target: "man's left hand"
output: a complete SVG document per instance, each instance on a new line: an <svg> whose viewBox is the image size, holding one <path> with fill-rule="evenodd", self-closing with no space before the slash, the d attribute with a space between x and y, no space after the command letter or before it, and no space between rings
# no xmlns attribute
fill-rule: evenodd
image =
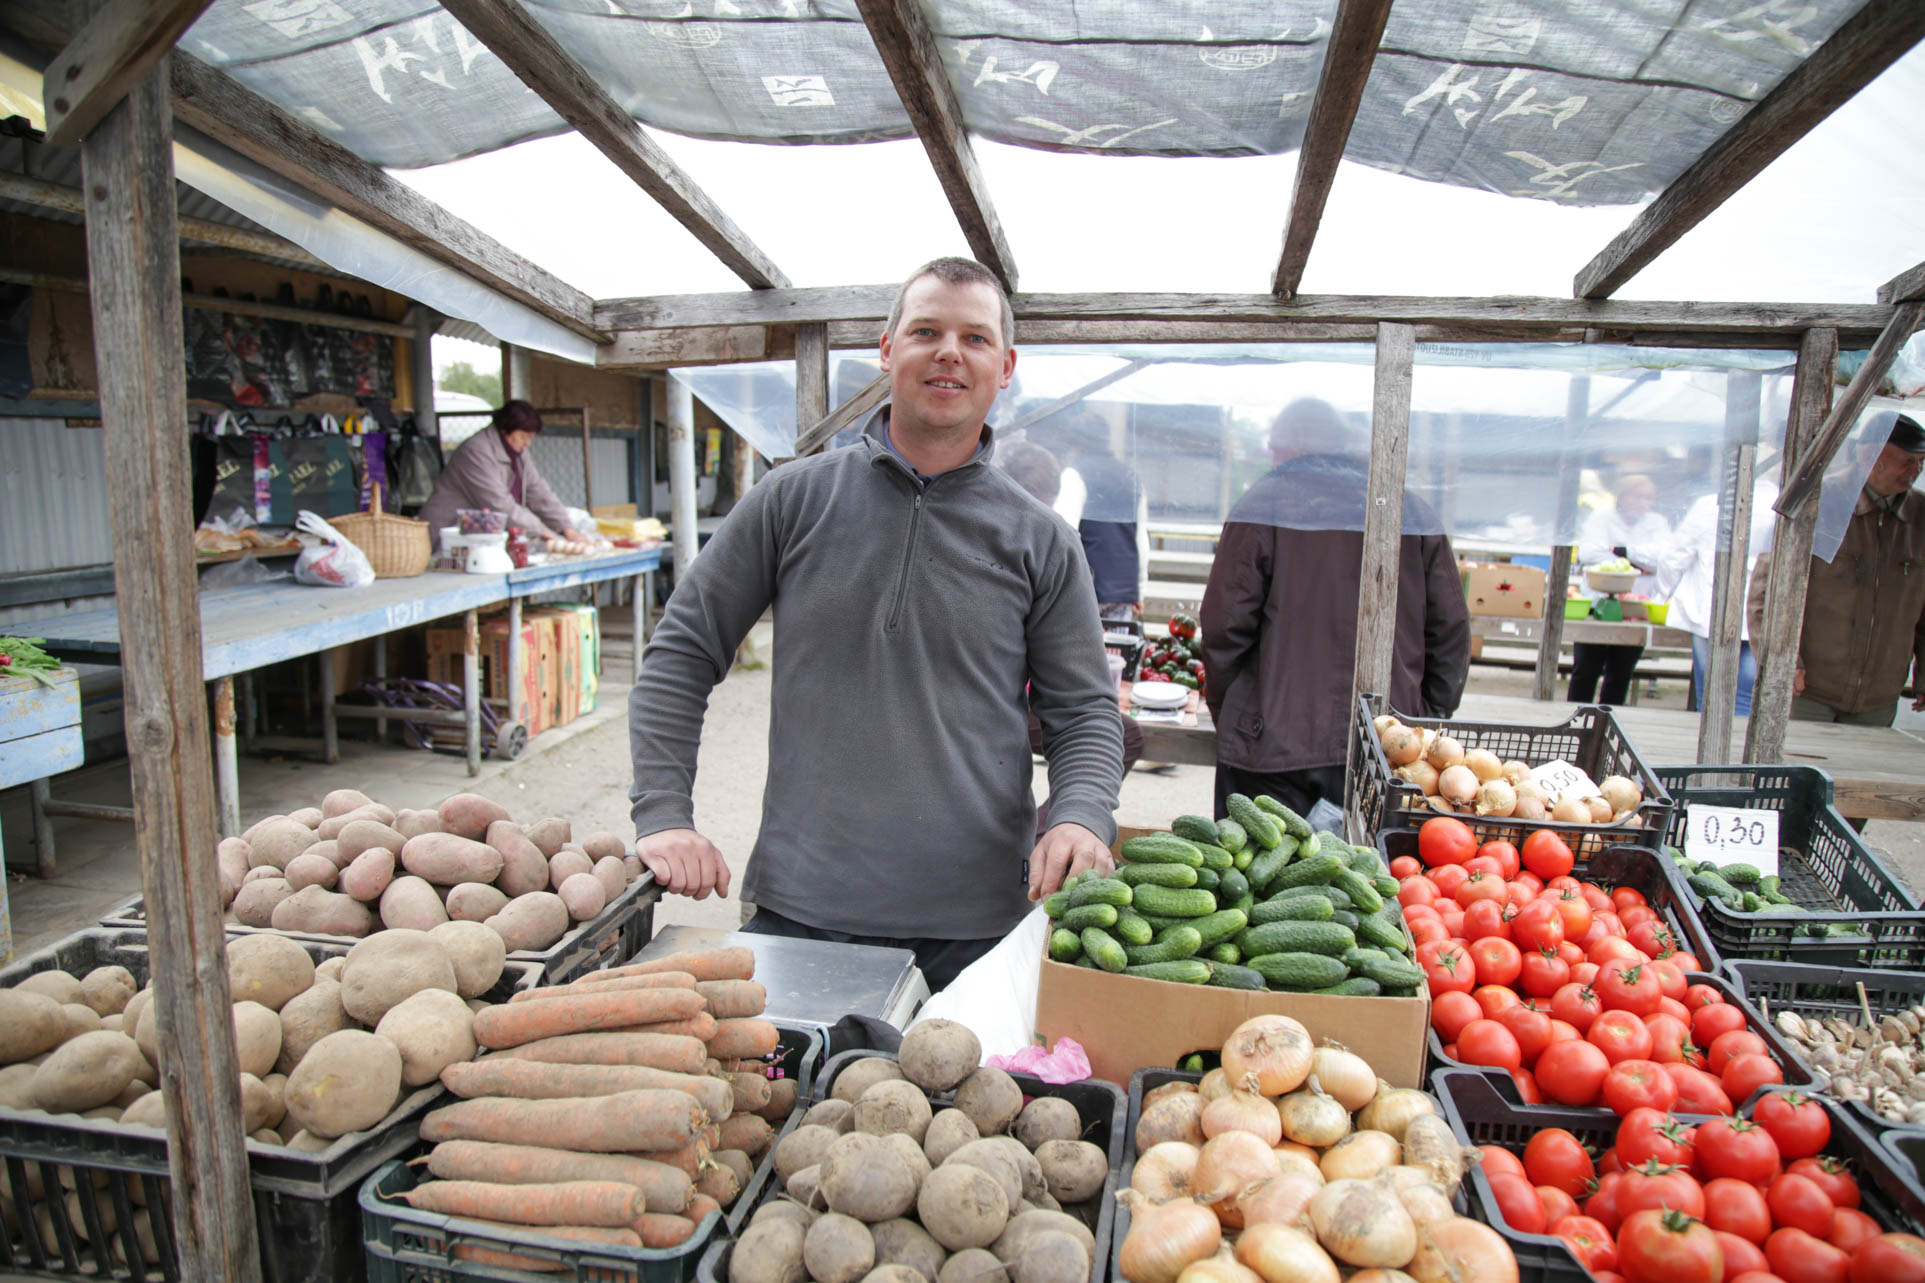
<svg viewBox="0 0 1925 1283"><path fill-rule="evenodd" d="M1912 701L1912 709L1915 711L1925 711L1925 688L1921 688L1921 693Z"/></svg>
<svg viewBox="0 0 1925 1283"><path fill-rule="evenodd" d="M1060 889L1067 878L1094 868L1102 877L1114 872L1114 862L1107 846L1090 830L1073 822L1051 826L1030 856L1029 899L1037 902Z"/></svg>

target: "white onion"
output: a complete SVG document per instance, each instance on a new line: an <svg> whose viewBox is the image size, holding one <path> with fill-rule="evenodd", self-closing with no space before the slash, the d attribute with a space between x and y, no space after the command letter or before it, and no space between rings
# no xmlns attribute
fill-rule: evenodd
<svg viewBox="0 0 1925 1283"><path fill-rule="evenodd" d="M1501 763L1502 777L1514 786L1521 784L1531 779L1531 767L1521 760L1511 759Z"/></svg>
<svg viewBox="0 0 1925 1283"><path fill-rule="evenodd" d="M1484 782L1479 790L1475 808L1479 815L1510 817L1515 813L1517 799L1512 785L1501 779Z"/></svg>
<svg viewBox="0 0 1925 1283"><path fill-rule="evenodd" d="M1461 763L1448 767L1439 774L1438 793L1455 806L1469 805L1475 802L1479 789L1479 780L1467 764Z"/></svg>
<svg viewBox="0 0 1925 1283"><path fill-rule="evenodd" d="M1568 823L1592 823L1591 810L1583 799L1566 795L1559 798L1551 807L1550 818L1554 821Z"/></svg>
<svg viewBox="0 0 1925 1283"><path fill-rule="evenodd" d="M1447 734L1439 734L1430 744L1424 758L1431 765L1440 771L1463 761L1465 757L1465 749L1461 742Z"/></svg>
<svg viewBox="0 0 1925 1283"><path fill-rule="evenodd" d="M1119 1263L1123 1276L1135 1283L1174 1283L1188 1266L1214 1256L1222 1242L1221 1226L1213 1211L1185 1199L1153 1205L1131 1190L1118 1196L1131 1211L1131 1228L1120 1250Z"/></svg>
<svg viewBox="0 0 1925 1283"><path fill-rule="evenodd" d="M1634 811L1643 801L1642 791L1634 781L1622 775L1611 775L1598 783L1599 792L1610 804L1614 812Z"/></svg>
<svg viewBox="0 0 1925 1283"><path fill-rule="evenodd" d="M1338 1142L1351 1130L1351 1116L1341 1103L1322 1090L1313 1075L1301 1090L1290 1093L1277 1100L1277 1109L1281 1122L1283 1134L1293 1141L1323 1149Z"/></svg>
<svg viewBox="0 0 1925 1283"><path fill-rule="evenodd" d="M1277 1110L1268 1099L1251 1091L1234 1090L1206 1105L1200 1120L1205 1137L1213 1138L1230 1131L1248 1132L1261 1140L1266 1148L1273 1146L1281 1139L1281 1123Z"/></svg>
<svg viewBox="0 0 1925 1283"><path fill-rule="evenodd" d="M1590 813L1591 822L1601 824L1607 823L1612 819L1613 809L1609 801L1598 795L1590 795L1585 800Z"/></svg>
<svg viewBox="0 0 1925 1283"><path fill-rule="evenodd" d="M1319 1242L1332 1256L1351 1265L1402 1268L1417 1251L1416 1225L1387 1181L1340 1180L1325 1185L1312 1201L1308 1212Z"/></svg>
<svg viewBox="0 0 1925 1283"><path fill-rule="evenodd" d="M1541 821L1548 818L1548 810L1542 798L1534 796L1517 796L1511 818L1533 821Z"/></svg>
<svg viewBox="0 0 1925 1283"><path fill-rule="evenodd" d="M1340 1283L1341 1276L1337 1266L1312 1235L1295 1227L1267 1223L1249 1227L1237 1239L1234 1252L1238 1260L1253 1269L1268 1283ZM1124 1274L1134 1283L1136 1275Z"/></svg>
<svg viewBox="0 0 1925 1283"><path fill-rule="evenodd" d="M1495 754L1486 749L1471 749L1465 756L1464 763L1476 776L1480 783L1503 777L1503 766Z"/></svg>
<svg viewBox="0 0 1925 1283"><path fill-rule="evenodd" d="M1309 1074L1313 1048L1307 1029L1297 1020L1283 1015L1259 1015L1246 1020L1231 1033L1221 1049L1222 1067L1233 1083L1253 1090L1262 1096L1275 1097L1296 1089ZM1253 1084L1247 1081L1251 1074L1258 1080Z"/></svg>
<svg viewBox="0 0 1925 1283"><path fill-rule="evenodd" d="M1236 1199L1252 1185L1280 1174L1281 1170L1277 1155L1257 1137L1248 1132L1230 1131L1213 1138L1202 1147L1192 1182L1193 1195L1198 1203L1214 1208L1227 1204L1233 1207Z"/></svg>
<svg viewBox="0 0 1925 1283"><path fill-rule="evenodd" d="M1180 1142L1162 1142L1151 1147L1139 1155L1132 1173L1131 1186L1154 1204L1189 1195L1200 1154L1199 1148Z"/></svg>
<svg viewBox="0 0 1925 1283"><path fill-rule="evenodd" d="M1178 1276L1177 1283L1265 1283L1261 1275L1236 1260L1229 1244L1221 1244L1214 1255L1188 1265Z"/></svg>
<svg viewBox="0 0 1925 1283"><path fill-rule="evenodd" d="M1437 793L1439 771L1427 761L1421 759L1398 768L1393 772L1399 779L1418 788L1426 796Z"/></svg>
<svg viewBox="0 0 1925 1283"><path fill-rule="evenodd" d="M1364 1059L1342 1047L1326 1044L1313 1053L1311 1070L1321 1088L1332 1096L1349 1111L1354 1112L1368 1104L1378 1093L1378 1080L1374 1071Z"/></svg>
<svg viewBox="0 0 1925 1283"><path fill-rule="evenodd" d="M1399 725L1387 729L1379 738L1386 757L1392 766L1404 766L1418 759L1422 751L1422 741L1410 728Z"/></svg>

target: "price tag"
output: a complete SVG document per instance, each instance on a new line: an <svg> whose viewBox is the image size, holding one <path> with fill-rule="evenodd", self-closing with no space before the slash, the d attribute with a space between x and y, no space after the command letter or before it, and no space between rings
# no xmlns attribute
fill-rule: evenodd
<svg viewBox="0 0 1925 1283"><path fill-rule="evenodd" d="M1555 760L1532 768L1531 777L1554 801L1564 797L1581 798L1599 794L1599 789L1582 769L1562 760Z"/></svg>
<svg viewBox="0 0 1925 1283"><path fill-rule="evenodd" d="M1778 874L1779 812L1766 809L1746 809L1695 804L1687 806L1686 855L1693 860L1707 860L1720 865L1739 863L1754 865L1765 875Z"/></svg>

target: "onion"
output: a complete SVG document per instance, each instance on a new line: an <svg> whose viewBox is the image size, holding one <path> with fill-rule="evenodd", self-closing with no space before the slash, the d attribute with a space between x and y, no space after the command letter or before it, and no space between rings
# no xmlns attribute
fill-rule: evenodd
<svg viewBox="0 0 1925 1283"><path fill-rule="evenodd" d="M1273 1151L1278 1157L1281 1174L1302 1174L1312 1177L1319 1184L1323 1183L1319 1162L1319 1153L1312 1148L1289 1141L1284 1141L1273 1147Z"/></svg>
<svg viewBox="0 0 1925 1283"><path fill-rule="evenodd" d="M1340 1283L1341 1276L1337 1266L1312 1235L1301 1229L1267 1222L1247 1228L1237 1239L1235 1253L1237 1260L1253 1269L1268 1283ZM1137 1276L1125 1269L1123 1275L1134 1283Z"/></svg>
<svg viewBox="0 0 1925 1283"><path fill-rule="evenodd" d="M1198 1092L1198 1084L1181 1079L1176 1079L1151 1089L1144 1093L1142 1105L1145 1107L1167 1096Z"/></svg>
<svg viewBox="0 0 1925 1283"><path fill-rule="evenodd" d="M1502 778L1515 786L1530 780L1531 776L1531 766L1520 760L1512 759L1501 762Z"/></svg>
<svg viewBox="0 0 1925 1283"><path fill-rule="evenodd" d="M1499 1233L1486 1225L1463 1216L1420 1226L1417 1235L1417 1252L1403 1268L1419 1283L1518 1283L1519 1271L1514 1253Z"/></svg>
<svg viewBox="0 0 1925 1283"><path fill-rule="evenodd" d="M1641 815L1628 811L1623 817L1614 817L1614 822L1618 823L1625 827L1634 828L1644 827L1645 821Z"/></svg>
<svg viewBox="0 0 1925 1283"><path fill-rule="evenodd" d="M1479 790L1479 780L1467 765L1461 763L1448 767L1440 773L1438 784L1438 794L1456 806L1472 804L1476 800Z"/></svg>
<svg viewBox="0 0 1925 1283"><path fill-rule="evenodd" d="M1180 1142L1162 1142L1139 1155L1133 1170L1130 1185L1152 1203L1160 1204L1190 1194L1200 1154L1199 1148Z"/></svg>
<svg viewBox="0 0 1925 1283"><path fill-rule="evenodd" d="M1421 1226L1452 1218L1456 1215L1449 1196L1426 1179L1419 1183L1406 1186L1397 1190L1400 1201L1413 1222Z"/></svg>
<svg viewBox="0 0 1925 1283"><path fill-rule="evenodd" d="M1280 1015L1260 1015L1248 1019L1232 1031L1221 1050L1222 1066L1233 1082L1267 1097L1280 1096L1299 1087L1310 1072L1313 1048L1307 1029L1295 1019ZM1249 1074L1257 1077L1254 1086L1247 1081Z"/></svg>
<svg viewBox="0 0 1925 1283"><path fill-rule="evenodd" d="M1311 1070L1321 1088L1332 1096L1348 1110L1354 1112L1368 1104L1378 1093L1378 1081L1374 1071L1363 1058L1338 1045L1328 1043L1314 1051Z"/></svg>
<svg viewBox="0 0 1925 1283"><path fill-rule="evenodd" d="M1281 1174L1279 1160L1270 1147L1249 1132L1232 1131L1211 1139L1202 1148L1192 1181L1193 1196L1198 1203L1214 1208L1223 1205L1233 1210L1235 1201L1250 1186Z"/></svg>
<svg viewBox="0 0 1925 1283"><path fill-rule="evenodd" d="M1544 803L1547 809L1552 800L1548 792L1537 781L1527 779L1521 782L1514 782L1514 790L1519 800L1527 797L1532 798Z"/></svg>
<svg viewBox="0 0 1925 1283"><path fill-rule="evenodd" d="M1270 1223L1297 1225L1310 1202L1322 1185L1322 1181L1307 1175L1286 1173L1251 1186L1236 1201L1241 1224L1245 1227Z"/></svg>
<svg viewBox="0 0 1925 1283"><path fill-rule="evenodd" d="M1559 797L1551 809L1550 818L1555 821L1569 823L1591 823L1591 811L1584 799L1567 796Z"/></svg>
<svg viewBox="0 0 1925 1283"><path fill-rule="evenodd" d="M1131 1229L1120 1250L1119 1265L1122 1275L1134 1283L1174 1283L1187 1267L1215 1255L1222 1243L1220 1222L1209 1209L1184 1199L1158 1205L1150 1203L1130 1189L1118 1196L1131 1211Z"/></svg>
<svg viewBox="0 0 1925 1283"><path fill-rule="evenodd" d="M1400 1162L1402 1157L1402 1147L1396 1139L1385 1133L1367 1130L1354 1132L1324 1151L1319 1167L1327 1182L1347 1179L1368 1180Z"/></svg>
<svg viewBox="0 0 1925 1283"><path fill-rule="evenodd" d="M1464 761L1466 753L1462 743L1449 735L1439 734L1429 746L1424 759L1439 771Z"/></svg>
<svg viewBox="0 0 1925 1283"><path fill-rule="evenodd" d="M1405 766L1397 768L1394 772L1397 778L1418 788L1426 797L1437 792L1439 771L1428 762L1420 759Z"/></svg>
<svg viewBox="0 0 1925 1283"><path fill-rule="evenodd" d="M1422 750L1422 742L1418 735L1408 727L1397 725L1385 730L1380 737L1381 745L1387 759L1392 766L1404 766L1418 759Z"/></svg>
<svg viewBox="0 0 1925 1283"><path fill-rule="evenodd" d="M1535 796L1519 795L1515 801L1512 818L1533 821L1541 821L1548 818L1548 810L1542 798Z"/></svg>
<svg viewBox="0 0 1925 1283"><path fill-rule="evenodd" d="M1486 749L1479 748L1468 751L1465 756L1464 763L1475 775L1480 783L1503 778L1503 766L1495 754Z"/></svg>
<svg viewBox="0 0 1925 1283"><path fill-rule="evenodd" d="M1507 817L1514 815L1517 799L1512 785L1501 779L1487 781L1480 787L1476 803L1476 812L1480 815Z"/></svg>
<svg viewBox="0 0 1925 1283"><path fill-rule="evenodd" d="M1643 801L1642 791L1634 781L1621 775L1612 775L1601 781L1598 786L1599 792L1610 804L1614 812L1634 811Z"/></svg>
<svg viewBox="0 0 1925 1283"><path fill-rule="evenodd" d="M1584 799L1590 813L1591 823L1604 824L1609 822L1613 813L1610 803L1600 795L1590 795Z"/></svg>
<svg viewBox="0 0 1925 1283"><path fill-rule="evenodd" d="M1373 718L1373 729L1381 736L1388 728L1403 725L1394 715L1382 714Z"/></svg>
<svg viewBox="0 0 1925 1283"><path fill-rule="evenodd" d="M1260 1274L1236 1261L1229 1244L1220 1244L1216 1254L1185 1267L1178 1277L1177 1283L1265 1283Z"/></svg>
<svg viewBox="0 0 1925 1283"><path fill-rule="evenodd" d="M1430 810L1443 814L1453 814L1455 809L1449 801L1440 795L1431 795L1423 800Z"/></svg>
<svg viewBox="0 0 1925 1283"><path fill-rule="evenodd" d="M1392 1269L1372 1268L1355 1272L1349 1276L1347 1283L1417 1283L1402 1270Z"/></svg>
<svg viewBox="0 0 1925 1283"><path fill-rule="evenodd" d="M1138 1151L1143 1152L1161 1142L1181 1142L1199 1147L1205 1140L1201 1127L1201 1115L1205 1105L1198 1093L1184 1093L1163 1098L1144 1109L1138 1121L1135 1136Z"/></svg>
<svg viewBox="0 0 1925 1283"><path fill-rule="evenodd" d="M1205 1137L1213 1138L1229 1131L1243 1131L1258 1137L1267 1149L1281 1140L1281 1122L1276 1108L1267 1098L1245 1090L1234 1090L1204 1106L1201 1123Z"/></svg>
<svg viewBox="0 0 1925 1283"><path fill-rule="evenodd" d="M1322 1090L1316 1078L1312 1075L1304 1088L1286 1095L1277 1101L1277 1110L1284 1135L1294 1141L1318 1148L1328 1147L1340 1140L1351 1130L1351 1114L1340 1102Z"/></svg>
<svg viewBox="0 0 1925 1283"><path fill-rule="evenodd" d="M1416 1225L1387 1180L1375 1181L1344 1180L1327 1183L1310 1203L1309 1218L1323 1247L1334 1257L1349 1264L1361 1266L1403 1267L1417 1250Z"/></svg>
<svg viewBox="0 0 1925 1283"><path fill-rule="evenodd" d="M1409 1123L1417 1117L1438 1114L1437 1106L1430 1096L1416 1089L1394 1087L1380 1079L1377 1097L1357 1114L1356 1125L1359 1129L1386 1132L1401 1143Z"/></svg>
<svg viewBox="0 0 1925 1283"><path fill-rule="evenodd" d="M1229 1093L1234 1087L1229 1075L1220 1067L1207 1072L1196 1086L1199 1094L1205 1105Z"/></svg>

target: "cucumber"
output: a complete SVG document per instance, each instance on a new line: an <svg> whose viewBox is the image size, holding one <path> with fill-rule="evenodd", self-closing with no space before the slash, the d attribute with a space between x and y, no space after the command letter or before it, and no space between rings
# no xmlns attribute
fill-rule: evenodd
<svg viewBox="0 0 1925 1283"><path fill-rule="evenodd" d="M1741 895L1741 911L1749 913L1755 913L1764 909L1769 902L1759 895L1750 891L1743 891Z"/></svg>
<svg viewBox="0 0 1925 1283"><path fill-rule="evenodd" d="M1217 903L1214 895L1202 888L1183 890L1146 885L1136 889L1133 907L1144 916L1180 917L1195 918L1208 915L1216 911Z"/></svg>
<svg viewBox="0 0 1925 1283"><path fill-rule="evenodd" d="M1062 890L1047 897L1044 901L1045 913L1052 919L1061 917L1070 908L1070 891Z"/></svg>
<svg viewBox="0 0 1925 1283"><path fill-rule="evenodd" d="M1254 895L1247 892L1235 900L1227 902L1219 894L1219 902L1223 907L1238 910L1248 915L1252 910L1256 902Z"/></svg>
<svg viewBox="0 0 1925 1283"><path fill-rule="evenodd" d="M1383 907L1384 900L1369 880L1354 870L1346 868L1332 880L1332 885L1342 889L1349 895L1353 904L1360 912L1375 913Z"/></svg>
<svg viewBox="0 0 1925 1283"><path fill-rule="evenodd" d="M1238 947L1248 958L1267 953L1319 953L1337 957L1357 943L1354 933L1350 929L1331 922L1308 922L1284 921L1248 928L1235 939Z"/></svg>
<svg viewBox="0 0 1925 1283"><path fill-rule="evenodd" d="M1085 954L1097 966L1106 971L1120 974L1128 965L1128 958L1123 946L1105 930L1099 927L1088 927L1081 932L1080 939Z"/></svg>
<svg viewBox="0 0 1925 1283"><path fill-rule="evenodd" d="M1387 951L1393 951L1399 954L1405 953L1409 947L1405 934L1401 928L1381 915L1373 914L1360 917L1355 932L1360 941Z"/></svg>
<svg viewBox="0 0 1925 1283"><path fill-rule="evenodd" d="M1688 876L1687 881L1690 888L1706 901L1715 900L1734 910L1738 910L1742 903L1742 897L1735 887L1716 874L1698 873Z"/></svg>
<svg viewBox="0 0 1925 1283"><path fill-rule="evenodd" d="M1744 863L1735 863L1720 866L1718 872L1726 881L1736 887L1745 888L1755 887L1762 879L1763 874L1756 866Z"/></svg>
<svg viewBox="0 0 1925 1283"><path fill-rule="evenodd" d="M1287 866L1295 853L1293 842L1271 850L1265 850L1255 857L1245 872L1246 878L1253 891L1260 895L1267 894L1271 884Z"/></svg>
<svg viewBox="0 0 1925 1283"><path fill-rule="evenodd" d="M1250 893L1248 881L1243 874L1234 868L1220 870L1217 894L1220 903L1229 904Z"/></svg>
<svg viewBox="0 0 1925 1283"><path fill-rule="evenodd" d="M1202 939L1194 927L1184 926L1168 931L1151 944L1125 947L1125 953L1130 967L1193 957L1202 946Z"/></svg>
<svg viewBox="0 0 1925 1283"><path fill-rule="evenodd" d="M1234 853L1233 860L1233 867L1239 871L1247 870L1255 858L1256 850L1249 845Z"/></svg>
<svg viewBox="0 0 1925 1283"><path fill-rule="evenodd" d="M1197 888L1213 894L1217 891L1220 885L1220 875L1217 870L1205 866L1196 870L1197 878Z"/></svg>
<svg viewBox="0 0 1925 1283"><path fill-rule="evenodd" d="M1381 959L1367 959L1358 970L1363 974L1384 987L1419 985L1425 982L1424 971L1414 964L1399 958L1385 957Z"/></svg>
<svg viewBox="0 0 1925 1283"><path fill-rule="evenodd" d="M1094 927L1107 929L1116 925L1118 918L1118 908L1107 904L1090 904L1071 908L1059 921L1063 929L1080 932L1086 928Z"/></svg>
<svg viewBox="0 0 1925 1283"><path fill-rule="evenodd" d="M1339 958L1316 953L1296 952L1274 952L1251 957L1247 965L1261 974L1272 988L1302 991L1326 988L1348 979L1348 970Z"/></svg>
<svg viewBox="0 0 1925 1283"><path fill-rule="evenodd" d="M1193 924L1197 919L1193 917L1166 916L1151 914L1138 909L1133 911L1139 912L1158 934L1176 927Z"/></svg>
<svg viewBox="0 0 1925 1283"><path fill-rule="evenodd" d="M1177 816L1171 823L1171 832L1176 836L1192 842L1220 846L1218 828L1215 822L1204 816L1191 814Z"/></svg>
<svg viewBox="0 0 1925 1283"><path fill-rule="evenodd" d="M1267 849L1277 849L1285 835L1283 828L1273 818L1258 807L1252 799L1239 793L1230 793L1225 801L1231 818L1244 828L1250 840Z"/></svg>
<svg viewBox="0 0 1925 1283"><path fill-rule="evenodd" d="M1201 955L1214 964L1235 965L1242 961L1243 955L1233 942L1225 941L1206 948Z"/></svg>
<svg viewBox="0 0 1925 1283"><path fill-rule="evenodd" d="M1322 895L1331 901L1334 908L1341 910L1354 909L1355 907L1348 893L1342 888L1333 884L1307 883L1303 888L1290 888L1285 890L1299 889Z"/></svg>
<svg viewBox="0 0 1925 1283"><path fill-rule="evenodd" d="M1294 811L1275 798L1267 795L1258 795L1253 800L1257 807L1276 819L1288 835L1297 837L1300 841L1312 838L1314 834L1306 821Z"/></svg>
<svg viewBox="0 0 1925 1283"><path fill-rule="evenodd" d="M1366 976L1353 976L1336 984L1324 988L1307 991L1313 994L1327 996L1347 996L1362 997L1377 996L1383 991L1378 982Z"/></svg>
<svg viewBox="0 0 1925 1283"><path fill-rule="evenodd" d="M1084 968L1093 969L1100 969L1092 958L1085 952L1081 952L1074 961L1073 965Z"/></svg>
<svg viewBox="0 0 1925 1283"><path fill-rule="evenodd" d="M1359 945L1347 950L1340 956L1353 973L1358 970L1366 958L1383 958L1387 956L1382 949Z"/></svg>
<svg viewBox="0 0 1925 1283"><path fill-rule="evenodd" d="M1249 843L1249 836L1241 824L1227 817L1218 819L1215 823L1217 838L1216 844L1235 854L1243 851Z"/></svg>
<svg viewBox="0 0 1925 1283"><path fill-rule="evenodd" d="M1332 916L1336 908L1328 898L1314 894L1275 898L1258 903L1249 913L1250 925L1257 926L1280 921L1328 921Z"/></svg>
<svg viewBox="0 0 1925 1283"><path fill-rule="evenodd" d="M1210 976L1207 983L1212 986L1239 990L1262 991L1268 987L1264 974L1253 968L1212 959L1210 966Z"/></svg>
<svg viewBox="0 0 1925 1283"><path fill-rule="evenodd" d="M1049 955L1052 960L1061 963L1074 962L1082 953L1082 946L1080 938L1076 932L1059 928L1052 932L1049 944Z"/></svg>
<svg viewBox="0 0 1925 1283"><path fill-rule="evenodd" d="M1354 933L1361 919L1355 911L1348 909L1339 909L1333 911L1329 921L1350 929Z"/></svg>
<svg viewBox="0 0 1925 1283"><path fill-rule="evenodd" d="M1248 917L1244 912L1236 909L1224 909L1195 920L1193 929L1199 934L1202 946L1212 946L1232 939L1248 926Z"/></svg>
<svg viewBox="0 0 1925 1283"><path fill-rule="evenodd" d="M1154 938L1156 932L1148 920L1131 908L1117 909L1117 919L1111 931L1125 946L1149 944Z"/></svg>
<svg viewBox="0 0 1925 1283"><path fill-rule="evenodd" d="M1271 894L1293 887L1311 884L1330 884L1345 867L1340 857L1327 854L1320 854L1297 860L1277 874L1271 881L1266 889Z"/></svg>
<svg viewBox="0 0 1925 1283"><path fill-rule="evenodd" d="M1169 863L1186 865L1193 868L1201 867L1204 861L1202 854L1195 845L1172 834L1149 834L1136 836L1124 841L1120 849L1123 860L1136 863Z"/></svg>
<svg viewBox="0 0 1925 1283"><path fill-rule="evenodd" d="M1132 887L1114 878L1098 878L1080 882L1071 892L1071 908L1098 904L1119 907L1130 905L1133 899Z"/></svg>
<svg viewBox="0 0 1925 1283"><path fill-rule="evenodd" d="M1384 900L1389 901L1395 898L1402 888L1398 880L1385 874L1381 874L1370 878L1374 888Z"/></svg>
<svg viewBox="0 0 1925 1283"><path fill-rule="evenodd" d="M1198 870L1182 864L1147 864L1125 864L1118 867L1114 878L1133 888L1148 884L1180 889L1196 886Z"/></svg>
<svg viewBox="0 0 1925 1283"><path fill-rule="evenodd" d="M1220 846L1197 843L1197 847L1204 857L1204 867L1220 871L1233 868L1235 860L1233 854Z"/></svg>
<svg viewBox="0 0 1925 1283"><path fill-rule="evenodd" d="M1142 978L1178 983L1200 985L1208 982L1211 975L1211 964L1191 958L1130 966L1126 970L1127 974Z"/></svg>
<svg viewBox="0 0 1925 1283"><path fill-rule="evenodd" d="M1345 862L1353 870L1373 880L1379 876L1387 875L1387 869L1382 859L1374 848L1351 846Z"/></svg>
<svg viewBox="0 0 1925 1283"><path fill-rule="evenodd" d="M1324 852L1322 835L1318 833L1312 833L1307 837L1298 839L1298 858L1308 858ZM1342 859L1342 853L1338 851L1338 857Z"/></svg>
<svg viewBox="0 0 1925 1283"><path fill-rule="evenodd" d="M1757 887L1758 893L1769 899L1781 893L1781 879L1779 874L1762 876Z"/></svg>

